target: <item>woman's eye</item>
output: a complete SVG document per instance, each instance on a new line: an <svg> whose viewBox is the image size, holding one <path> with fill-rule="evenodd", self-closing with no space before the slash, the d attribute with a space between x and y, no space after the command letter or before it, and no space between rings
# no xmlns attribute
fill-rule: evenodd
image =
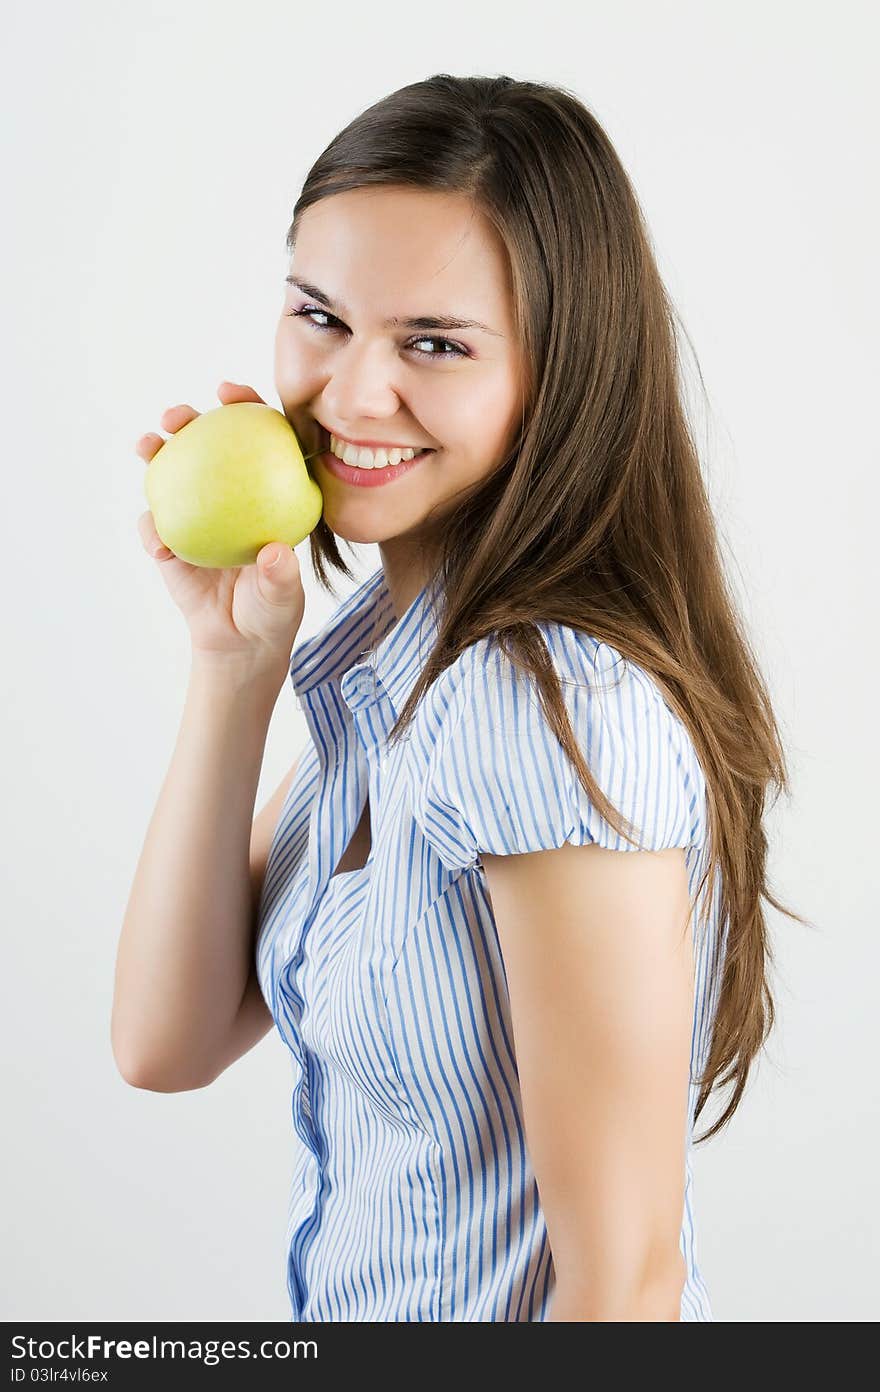
<svg viewBox="0 0 880 1392"><path fill-rule="evenodd" d="M326 329L332 327L328 324L316 324L313 320L307 317L313 314L319 314L328 319L334 318L328 312L315 307L306 306L300 309L294 309L288 312L294 317L305 317L307 322L313 327L317 329Z"/></svg>
<svg viewBox="0 0 880 1392"><path fill-rule="evenodd" d="M290 316L301 318L314 329L320 332L334 332L341 323L327 311L319 307L307 305L301 308L288 311ZM411 349L424 358L448 358L469 356L468 351L460 345L442 337L422 336L410 342L414 343L429 343L444 346L444 352L428 352L420 348ZM310 316L316 314L322 316L325 320L333 322L317 323Z"/></svg>

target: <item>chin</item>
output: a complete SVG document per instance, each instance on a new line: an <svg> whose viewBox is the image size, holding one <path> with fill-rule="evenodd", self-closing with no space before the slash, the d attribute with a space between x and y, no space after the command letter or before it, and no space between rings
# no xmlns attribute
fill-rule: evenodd
<svg viewBox="0 0 880 1392"><path fill-rule="evenodd" d="M323 518L335 535L345 541L358 544L382 544L407 534L415 530L414 526L381 518L371 521L364 519L360 522L350 517L336 519L329 510L324 509Z"/></svg>
<svg viewBox="0 0 880 1392"><path fill-rule="evenodd" d="M337 521L326 509L323 515L323 519L337 537L350 543L363 544L377 544L398 533L393 529L389 532L387 527L364 524L359 525L351 519Z"/></svg>
<svg viewBox="0 0 880 1392"><path fill-rule="evenodd" d="M385 538L373 535L368 532L350 528L339 528L329 524L332 530L337 537L349 543L362 545L377 544Z"/></svg>

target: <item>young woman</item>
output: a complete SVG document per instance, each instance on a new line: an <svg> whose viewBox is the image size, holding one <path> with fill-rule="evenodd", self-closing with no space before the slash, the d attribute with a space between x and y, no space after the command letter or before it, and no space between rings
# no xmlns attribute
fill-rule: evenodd
<svg viewBox="0 0 880 1392"><path fill-rule="evenodd" d="M712 1320L698 1261L691 1163L695 1123L713 1090L732 1083L732 1096L703 1141L730 1120L773 1019L763 898L788 913L767 890L762 820L768 785L789 786L771 705L725 583L711 512L681 400L674 319L633 190L600 124L572 93L546 84L442 74L393 92L343 129L309 171L288 236L289 263L276 339L276 389L324 496L323 516L309 539L313 569L329 591L328 567L352 578L336 542L377 543L382 564L290 658L305 606L296 552L270 541L252 566L228 572L195 569L162 548L148 512L139 527L191 629L193 661L180 735L140 859L120 941L113 1021L115 1059L133 1085L171 1091L207 1085L275 1025L292 1055L295 1159L286 1236L287 1281L293 1320ZM308 726L309 743L261 814L252 819L268 723L288 672ZM260 400L250 388L223 383L221 401ZM198 413L180 405L161 419L174 432ZM151 432L137 446L149 461L164 441Z"/></svg>

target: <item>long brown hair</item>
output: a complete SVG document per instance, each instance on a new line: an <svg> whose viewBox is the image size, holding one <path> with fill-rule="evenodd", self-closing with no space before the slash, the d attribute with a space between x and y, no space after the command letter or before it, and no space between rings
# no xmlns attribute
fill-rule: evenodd
<svg viewBox="0 0 880 1392"><path fill-rule="evenodd" d="M807 923L772 896L766 880L767 839L762 825L769 785L790 793L784 755L769 696L725 579L712 513L683 405L675 311L656 266L640 205L607 135L582 101L563 87L529 81L442 73L405 86L367 108L335 137L308 172L287 237L290 253L305 209L332 194L367 186L404 185L467 195L490 221L507 248L517 329L527 375L518 430L502 462L425 530L423 555L431 556L445 602L436 643L390 735L401 737L427 688L471 643L492 634L512 664L535 679L546 717L599 812L631 842L631 829L598 787L573 736L556 673L536 620L555 621L603 639L652 675L691 735L706 778L711 853L694 904L708 882L708 902L720 879L720 929L727 937L710 1051L700 1082L695 1120L714 1089L733 1084L726 1109L699 1141L707 1140L730 1120L776 1017L767 966L773 960L761 898L791 918ZM311 562L321 585L333 592L325 566L353 578L323 518L310 535Z"/></svg>

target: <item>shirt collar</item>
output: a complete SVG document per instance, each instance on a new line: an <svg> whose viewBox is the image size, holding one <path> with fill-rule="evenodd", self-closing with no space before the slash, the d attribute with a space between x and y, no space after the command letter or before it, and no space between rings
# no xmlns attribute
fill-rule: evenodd
<svg viewBox="0 0 880 1392"><path fill-rule="evenodd" d="M437 628L434 610L439 591L436 578L428 582L397 621L382 566L348 596L323 629L296 647L289 666L292 683L298 696L304 697L317 688L332 682L338 684L345 702L352 711L377 701L384 690L398 716L434 644ZM379 639L371 652L366 652L374 633Z"/></svg>

